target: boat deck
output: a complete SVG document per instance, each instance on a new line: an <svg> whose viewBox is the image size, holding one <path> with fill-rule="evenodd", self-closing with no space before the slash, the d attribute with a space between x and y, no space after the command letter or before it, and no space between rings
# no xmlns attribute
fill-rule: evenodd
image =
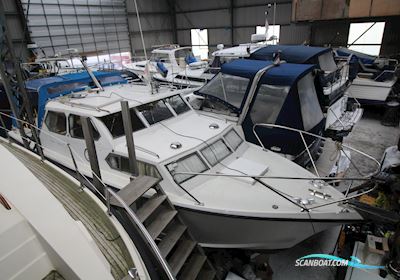
<svg viewBox="0 0 400 280"><path fill-rule="evenodd" d="M42 162L37 158L8 143L0 140L0 144L7 148L13 154L30 170L63 205L73 219L81 221L89 232L98 247L110 265L112 274L115 279L122 279L127 275L127 271L134 266L133 261L128 250L116 229L105 212L94 201L86 192L80 190L80 186L50 166Z"/></svg>

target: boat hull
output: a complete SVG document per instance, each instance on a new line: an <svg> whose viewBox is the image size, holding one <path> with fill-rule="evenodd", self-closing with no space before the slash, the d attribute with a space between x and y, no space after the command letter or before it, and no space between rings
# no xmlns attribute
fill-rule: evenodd
<svg viewBox="0 0 400 280"><path fill-rule="evenodd" d="M194 210L176 206L181 216L191 233L201 246L212 248L229 248L246 249L273 250L286 249L292 247L317 233L339 225L361 222L361 219L347 220L334 219L322 220L315 220L306 219L302 220L294 219L281 219L252 217L234 216Z"/></svg>
<svg viewBox="0 0 400 280"><path fill-rule="evenodd" d="M349 89L349 97L355 98L362 101L364 100L368 101L379 102L384 103L391 92L392 88L396 81L395 79L390 81L384 82L379 82L373 81L366 79L357 78L353 82Z"/></svg>

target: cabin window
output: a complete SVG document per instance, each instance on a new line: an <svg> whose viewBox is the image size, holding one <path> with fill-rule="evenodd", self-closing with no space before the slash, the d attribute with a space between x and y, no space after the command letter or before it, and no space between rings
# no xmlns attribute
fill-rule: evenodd
<svg viewBox="0 0 400 280"><path fill-rule="evenodd" d="M235 151L243 141L242 139L234 129L231 129L228 133L224 135L224 137L227 142L230 145L231 149L232 147Z"/></svg>
<svg viewBox="0 0 400 280"><path fill-rule="evenodd" d="M216 77L200 89L201 93L213 96L225 101L229 103L237 108L240 108L243 99L246 92L249 81L249 79L241 77L220 73Z"/></svg>
<svg viewBox="0 0 400 280"><path fill-rule="evenodd" d="M209 163L213 166L215 165L228 156L231 152L223 140L219 140L201 150L202 155L206 158Z"/></svg>
<svg viewBox="0 0 400 280"><path fill-rule="evenodd" d="M158 62L166 63L170 63L169 54L159 53L154 53L152 59L153 61Z"/></svg>
<svg viewBox="0 0 400 280"><path fill-rule="evenodd" d="M253 105L250 112L251 119L254 124L262 123L271 124L275 124L282 107L290 89L289 87L276 86L264 84L262 84L259 88Z"/></svg>
<svg viewBox="0 0 400 280"><path fill-rule="evenodd" d="M171 106L176 113L178 115L179 115L190 110L189 106L187 105L179 95L176 95L165 99L167 103Z"/></svg>
<svg viewBox="0 0 400 280"><path fill-rule="evenodd" d="M70 114L68 119L69 121L69 133L72 138L83 139L84 139L83 129L81 119L81 117L77 115L71 114ZM101 137L100 136L97 130L94 126L90 120L90 124L92 127L93 135L93 139L96 140L97 140Z"/></svg>
<svg viewBox="0 0 400 280"><path fill-rule="evenodd" d="M46 127L47 127L49 131L59 134L64 135L66 135L66 117L64 113L61 113L52 111L48 111L45 121Z"/></svg>
<svg viewBox="0 0 400 280"><path fill-rule="evenodd" d="M106 161L111 168L120 171L128 173L130 173L129 160L127 157L122 156L114 154L109 154L106 159ZM162 178L156 167L154 165L141 161L137 160L137 164L139 173L141 175L149 176L161 179Z"/></svg>
<svg viewBox="0 0 400 280"><path fill-rule="evenodd" d="M298 81L297 85L300 102L304 130L308 131L315 127L323 118L323 114L319 103L314 84L314 80L311 72Z"/></svg>
<svg viewBox="0 0 400 280"><path fill-rule="evenodd" d="M101 117L100 119L105 125L108 129L113 137L114 138L120 137L124 135L126 135L125 134L122 117L122 112L120 111L115 113ZM133 132L134 132L142 129L146 127L136 114L135 110L131 107L130 112Z"/></svg>
<svg viewBox="0 0 400 280"><path fill-rule="evenodd" d="M321 69L322 70L328 72L332 72L337 70L337 66L334 59L333 53L330 51L319 56L318 58L318 62Z"/></svg>
<svg viewBox="0 0 400 280"><path fill-rule="evenodd" d="M85 82L70 82L72 83L67 83L54 86L48 88L47 91L50 94L66 92L70 92L75 91L79 89L87 87L89 85Z"/></svg>
<svg viewBox="0 0 400 280"><path fill-rule="evenodd" d="M174 116L173 115L169 108L166 105L163 100L159 100L154 102L138 106L137 108L139 112L143 115L149 124L151 125L156 123L170 118Z"/></svg>
<svg viewBox="0 0 400 280"><path fill-rule="evenodd" d="M197 153L194 153L182 158L175 162L171 163L166 166L168 170L173 177L174 179L177 183L181 183L195 176L196 175L186 174L177 174L175 173L182 172L201 173L207 170L208 168L207 166Z"/></svg>

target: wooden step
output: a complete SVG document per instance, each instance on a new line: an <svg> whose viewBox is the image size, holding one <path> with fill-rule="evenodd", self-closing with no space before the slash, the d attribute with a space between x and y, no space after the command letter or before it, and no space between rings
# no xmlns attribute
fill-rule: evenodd
<svg viewBox="0 0 400 280"><path fill-rule="evenodd" d="M167 197L166 195L157 195L146 201L142 207L137 210L136 214L142 223L162 204L165 200Z"/></svg>
<svg viewBox="0 0 400 280"><path fill-rule="evenodd" d="M216 274L216 272L214 270L210 268L211 269L203 269L200 273L200 275L196 278L199 280L211 280L215 278Z"/></svg>
<svg viewBox="0 0 400 280"><path fill-rule="evenodd" d="M195 280L200 272L207 258L205 255L198 254L194 254L190 259L190 260L184 268L179 278L180 279L191 280Z"/></svg>
<svg viewBox="0 0 400 280"><path fill-rule="evenodd" d="M177 275L193 250L196 245L196 242L192 240L184 240L177 246L179 246L173 254L169 260L169 264L171 268L174 275L175 276Z"/></svg>
<svg viewBox="0 0 400 280"><path fill-rule="evenodd" d="M177 213L177 211L172 209L166 209L161 212L147 228L148 231L150 235L155 240L171 221L175 216Z"/></svg>
<svg viewBox="0 0 400 280"><path fill-rule="evenodd" d="M160 251L163 257L165 258L175 245L183 234L187 228L184 224L178 224L174 226L173 225L172 229L167 232L167 234L158 245Z"/></svg>
<svg viewBox="0 0 400 280"><path fill-rule="evenodd" d="M154 177L146 176L139 176L136 178L127 185L117 193L123 200L128 206L132 205L135 201L145 193L151 188L157 184L160 180L160 179ZM110 201L111 205L122 207L119 202L114 198L116 197L111 197Z"/></svg>

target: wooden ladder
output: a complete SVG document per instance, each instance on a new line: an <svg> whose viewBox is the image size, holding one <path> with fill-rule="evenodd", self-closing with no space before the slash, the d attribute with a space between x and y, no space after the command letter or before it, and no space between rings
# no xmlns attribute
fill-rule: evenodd
<svg viewBox="0 0 400 280"><path fill-rule="evenodd" d="M134 211L136 215L146 228L150 235L156 243L162 255L167 262L174 276L178 279L183 279L187 280L196 279L201 279L210 280L216 278L216 272L202 249L193 238L189 231L180 218L177 211L158 184L160 180L156 178L147 176L138 176L116 194ZM111 207L115 210L125 211L120 203L113 197L110 200Z"/></svg>

